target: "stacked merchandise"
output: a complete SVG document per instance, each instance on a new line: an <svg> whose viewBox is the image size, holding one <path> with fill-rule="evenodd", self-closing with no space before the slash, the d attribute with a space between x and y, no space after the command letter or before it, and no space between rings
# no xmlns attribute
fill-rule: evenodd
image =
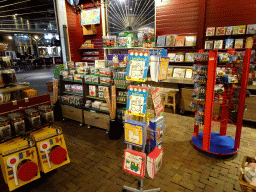
<svg viewBox="0 0 256 192"><path fill-rule="evenodd" d="M192 52L188 53L179 52L175 53L168 53L168 56L170 60L170 62L194 62L195 55L196 54Z"/></svg>
<svg viewBox="0 0 256 192"><path fill-rule="evenodd" d="M83 93L83 86L79 84L75 84L69 85L71 84L66 84L65 87L65 92L68 93L72 93L82 95Z"/></svg>
<svg viewBox="0 0 256 192"><path fill-rule="evenodd" d="M117 102L122 103L124 103L124 105L127 101L127 91L118 91L117 100Z"/></svg>
<svg viewBox="0 0 256 192"><path fill-rule="evenodd" d="M196 46L196 42L197 38L196 36L186 36L170 34L171 35L162 36L158 36L157 41L157 47L190 47L194 47Z"/></svg>
<svg viewBox="0 0 256 192"><path fill-rule="evenodd" d="M127 88L130 84L131 86L131 81L127 80L126 79L126 72L114 72L113 74L114 84L116 87L121 88Z"/></svg>
<svg viewBox="0 0 256 192"><path fill-rule="evenodd" d="M61 103L68 105L71 105L78 106L78 107L83 105L83 97L81 96L77 96L65 95L60 97Z"/></svg>
<svg viewBox="0 0 256 192"><path fill-rule="evenodd" d="M92 44L91 40L87 40L82 44L81 48L94 48L94 44Z"/></svg>
<svg viewBox="0 0 256 192"><path fill-rule="evenodd" d="M113 68L123 68L127 67L128 54L107 54L108 65Z"/></svg>

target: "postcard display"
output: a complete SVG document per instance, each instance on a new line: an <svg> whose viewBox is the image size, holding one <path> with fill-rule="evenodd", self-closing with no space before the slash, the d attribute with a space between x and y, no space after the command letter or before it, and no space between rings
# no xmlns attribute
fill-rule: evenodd
<svg viewBox="0 0 256 192"><path fill-rule="evenodd" d="M127 117L142 117L143 121L128 119L124 122L124 128L125 136L124 141L127 145L127 148L124 152L123 169L127 172L136 176L141 177L140 184L140 190L126 186L122 189L135 192L141 192L145 191L149 192L160 191L160 188L148 190L143 190L143 179L145 175L145 170L147 166L148 175L153 179L162 164L163 149L161 147L163 135L164 117L162 116L158 116L150 120L150 141L152 146L155 147L148 156L145 152L145 149L147 141L147 135L148 123L146 123L146 115L148 92L148 87L144 86L138 86L130 85L128 88L128 96L126 110ZM129 51L127 72L126 75L126 79L134 81L145 82L149 64L150 52L146 51ZM141 148L141 152L132 149L137 148L135 149Z"/></svg>

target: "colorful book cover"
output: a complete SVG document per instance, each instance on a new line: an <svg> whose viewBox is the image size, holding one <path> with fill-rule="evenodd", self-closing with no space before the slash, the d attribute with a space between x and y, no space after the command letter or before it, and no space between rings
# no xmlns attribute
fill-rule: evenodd
<svg viewBox="0 0 256 192"><path fill-rule="evenodd" d="M166 38L166 47L174 47L175 45L177 35L167 35Z"/></svg>
<svg viewBox="0 0 256 192"><path fill-rule="evenodd" d="M226 28L226 35L232 35L232 31L233 27L231 26L227 27Z"/></svg>
<svg viewBox="0 0 256 192"><path fill-rule="evenodd" d="M174 68L173 77L176 78L184 78L186 70L187 69L181 68Z"/></svg>
<svg viewBox="0 0 256 192"><path fill-rule="evenodd" d="M169 62L169 58L166 58L162 57L160 62L159 77L160 82L161 80L165 80L167 77L168 68Z"/></svg>
<svg viewBox="0 0 256 192"><path fill-rule="evenodd" d="M195 53L185 53L185 62L194 62L195 57Z"/></svg>
<svg viewBox="0 0 256 192"><path fill-rule="evenodd" d="M184 46L185 44L185 37L187 36L177 36L175 46Z"/></svg>
<svg viewBox="0 0 256 192"><path fill-rule="evenodd" d="M171 62L175 62L176 53L168 53L169 61Z"/></svg>
<svg viewBox="0 0 256 192"><path fill-rule="evenodd" d="M149 64L150 52L146 51L134 51L131 50L129 51L128 62L126 77L126 80L137 81L141 82L145 82L146 80L147 73Z"/></svg>
<svg viewBox="0 0 256 192"><path fill-rule="evenodd" d="M184 62L185 53L183 52L178 52L177 54L176 52L175 62Z"/></svg>
<svg viewBox="0 0 256 192"><path fill-rule="evenodd" d="M238 26L238 34L245 34L246 29L246 25L242 25Z"/></svg>
<svg viewBox="0 0 256 192"><path fill-rule="evenodd" d="M127 42L128 44L127 40L128 42L128 37L119 37L118 40L118 46L121 47L127 47Z"/></svg>
<svg viewBox="0 0 256 192"><path fill-rule="evenodd" d="M186 69L186 73L185 78L192 78L193 72L193 70L191 69Z"/></svg>
<svg viewBox="0 0 256 192"><path fill-rule="evenodd" d="M128 114L140 116L144 117L146 112L146 108L148 93L148 89L147 87L133 86L132 85L128 87L128 98L126 108L126 113Z"/></svg>
<svg viewBox="0 0 256 192"><path fill-rule="evenodd" d="M196 42L197 36L186 36L185 39L185 46L196 46Z"/></svg>
<svg viewBox="0 0 256 192"><path fill-rule="evenodd" d="M145 169L146 153L144 153L129 149L126 149L124 152L124 156L123 167L124 171L129 173L143 178L145 174Z"/></svg>
<svg viewBox="0 0 256 192"><path fill-rule="evenodd" d="M215 43L212 41L205 41L205 49L213 49L213 44Z"/></svg>
<svg viewBox="0 0 256 192"><path fill-rule="evenodd" d="M157 116L161 116L159 115L163 116L163 112L164 112L163 106L160 94L160 92L159 88L157 88L151 92L153 102L155 110Z"/></svg>
<svg viewBox="0 0 256 192"><path fill-rule="evenodd" d="M242 49L243 47L243 39L235 39L235 44L234 48L237 49Z"/></svg>
<svg viewBox="0 0 256 192"><path fill-rule="evenodd" d="M146 135L147 123L139 121L131 120L129 119L125 122L124 123L125 136L124 141L127 145L128 144L142 148L145 146L146 140Z"/></svg>
<svg viewBox="0 0 256 192"><path fill-rule="evenodd" d="M171 77L173 77L173 73L174 69L173 67L168 67L168 75L166 76Z"/></svg>
<svg viewBox="0 0 256 192"><path fill-rule="evenodd" d="M162 164L163 153L163 149L155 148L147 157L147 170L149 177L153 179L157 173L160 168L161 168Z"/></svg>
<svg viewBox="0 0 256 192"><path fill-rule="evenodd" d="M234 47L234 39L226 39L225 42L225 49L233 49Z"/></svg>
<svg viewBox="0 0 256 192"><path fill-rule="evenodd" d="M233 26L232 33L233 35L237 35L238 34L239 26Z"/></svg>
<svg viewBox="0 0 256 192"><path fill-rule="evenodd" d="M103 43L103 47L105 48L109 48L116 47L116 36L104 36L102 37Z"/></svg>
<svg viewBox="0 0 256 192"><path fill-rule="evenodd" d="M217 27L216 30L216 36L220 36L225 35L226 27Z"/></svg>
<svg viewBox="0 0 256 192"><path fill-rule="evenodd" d="M154 117L154 118L150 120L149 124L150 134L150 143L153 148L158 147L162 145L163 136L164 132L164 117L162 116L158 116Z"/></svg>
<svg viewBox="0 0 256 192"><path fill-rule="evenodd" d="M256 34L256 24L249 24L251 25L247 25L247 34Z"/></svg>
<svg viewBox="0 0 256 192"><path fill-rule="evenodd" d="M157 47L164 47L165 46L165 42L166 36L158 36L157 41Z"/></svg>
<svg viewBox="0 0 256 192"><path fill-rule="evenodd" d="M214 36L215 34L215 27L208 27L206 30L206 36Z"/></svg>
<svg viewBox="0 0 256 192"><path fill-rule="evenodd" d="M214 43L214 49L222 49L223 47L223 40L215 40Z"/></svg>
<svg viewBox="0 0 256 192"><path fill-rule="evenodd" d="M251 49L253 46L253 37L247 37L246 40L245 48L247 48Z"/></svg>

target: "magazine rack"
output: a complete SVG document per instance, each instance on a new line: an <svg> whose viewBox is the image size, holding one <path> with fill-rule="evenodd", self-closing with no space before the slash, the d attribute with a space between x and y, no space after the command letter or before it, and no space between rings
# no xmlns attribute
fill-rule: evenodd
<svg viewBox="0 0 256 192"><path fill-rule="evenodd" d="M206 92L205 108L204 117L204 123L203 132L199 134L199 125L197 124L194 125L194 135L192 139L192 143L196 146L195 147L209 155L219 156L226 155L231 155L237 153L240 147L240 142L244 109L248 79L249 68L250 64L251 53L251 49L246 49L242 66L242 70L238 67L238 63L222 63L220 67L228 68L232 70L232 75L236 75L239 69L241 72L241 80L240 85L237 92L237 100L236 109L237 113L232 113L234 108L233 95L235 94L235 90L234 84L230 84L224 87L224 91L221 98L215 95L215 84L217 84L219 80L216 76L217 62L218 51L209 51L209 59L208 63L196 63L199 64L208 64L208 74ZM234 124L236 127L236 134L234 139L228 136L226 136L227 128L229 124ZM221 114L216 116L213 115L213 106L221 106ZM214 133L210 131L215 123L220 129L220 133ZM233 119L229 118L233 115Z"/></svg>

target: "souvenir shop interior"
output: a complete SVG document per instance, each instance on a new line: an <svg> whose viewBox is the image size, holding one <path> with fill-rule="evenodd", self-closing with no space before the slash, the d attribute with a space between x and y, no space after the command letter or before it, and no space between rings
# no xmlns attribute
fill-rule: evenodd
<svg viewBox="0 0 256 192"><path fill-rule="evenodd" d="M56 16L62 14L63 18L59 19L60 38L62 45L63 64L55 65L52 87L53 94L37 96L37 91L27 83L17 82L15 73L12 69L1 71L0 76L0 162L5 190L31 190L34 181L38 181L35 191L39 188L46 191L50 185L52 191L132 191L136 192L173 191L256 191L256 160L255 146L256 132L255 128L256 116L256 22L254 9L256 2L235 0L231 7L230 2L215 0L190 0L185 2L177 0L129 0L73 1L65 0L56 2ZM44 179L49 180L47 184L39 182Z"/></svg>

